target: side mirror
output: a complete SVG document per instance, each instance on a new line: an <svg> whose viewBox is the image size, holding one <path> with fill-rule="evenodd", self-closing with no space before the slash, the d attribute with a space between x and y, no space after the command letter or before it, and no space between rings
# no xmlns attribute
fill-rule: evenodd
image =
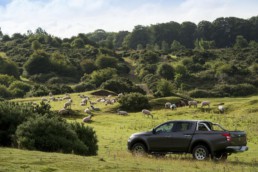
<svg viewBox="0 0 258 172"><path fill-rule="evenodd" d="M154 129L152 129L152 133L155 134L156 132L156 130Z"/></svg>

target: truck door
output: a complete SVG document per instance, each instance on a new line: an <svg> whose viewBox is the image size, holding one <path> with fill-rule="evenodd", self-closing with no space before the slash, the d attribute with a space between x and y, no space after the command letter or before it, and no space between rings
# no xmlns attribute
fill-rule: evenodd
<svg viewBox="0 0 258 172"><path fill-rule="evenodd" d="M194 131L193 126L194 128L193 123L189 122L176 122L173 127L171 131L169 139L170 147L169 146L170 151L175 152L184 152L188 151L189 146L192 138L193 136Z"/></svg>

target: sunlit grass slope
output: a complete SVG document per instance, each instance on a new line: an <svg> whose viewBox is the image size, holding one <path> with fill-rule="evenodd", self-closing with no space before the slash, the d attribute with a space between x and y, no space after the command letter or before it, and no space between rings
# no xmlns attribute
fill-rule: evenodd
<svg viewBox="0 0 258 172"><path fill-rule="evenodd" d="M127 116L120 116L115 112L118 107L118 103L106 106L104 103L98 103L94 106L101 108L101 112L94 112L93 121L89 124L84 124L93 127L97 134L99 142L98 156L86 157L68 154L54 153L47 153L35 151L30 151L6 148L0 148L0 171L93 171L190 171L245 171L258 171L258 95L253 97L237 98L211 98L205 100L211 101L211 108L200 109L202 108L193 108L183 107L173 111L162 107L160 101L173 101L178 98L173 97L157 100L151 100L151 104L155 107L152 111L154 119L145 117L139 112L131 113ZM199 162L192 159L191 155L170 155L162 159L158 159L151 156L145 157L136 157L131 155L127 150L127 139L132 133L150 130L157 125L168 120L174 120L176 119L204 119L219 123L226 128L232 130L242 130L247 131L249 151L242 153L230 156L226 162L215 162L211 161ZM89 106L84 107L80 106L81 99L78 94L72 94L73 103L72 109L77 111L80 115L67 117L68 122L72 122L76 121L81 122L82 118L86 116L82 111ZM64 101L60 102L51 102L52 110L58 110L63 107ZM30 98L26 99L17 99L13 101L21 102L39 102L42 98ZM223 114L219 114L216 104L223 103L227 111ZM90 95L93 102L99 97ZM205 99L198 100L201 101Z"/></svg>

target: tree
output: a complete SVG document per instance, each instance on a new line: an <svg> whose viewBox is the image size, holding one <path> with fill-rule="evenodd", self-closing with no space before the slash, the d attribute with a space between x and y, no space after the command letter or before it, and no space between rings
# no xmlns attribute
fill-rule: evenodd
<svg viewBox="0 0 258 172"><path fill-rule="evenodd" d="M43 51L37 51L33 53L29 59L24 65L24 68L28 74L28 75L32 75L42 73L49 73L51 70L51 65L49 56L50 56L49 54Z"/></svg>
<svg viewBox="0 0 258 172"><path fill-rule="evenodd" d="M167 80L163 79L161 79L157 84L157 92L155 94L162 97L171 96L173 95L173 90L175 89L172 83Z"/></svg>
<svg viewBox="0 0 258 172"><path fill-rule="evenodd" d="M241 35L238 35L236 38L236 39L234 46L235 49L241 48L239 49L244 48L248 47L248 43L246 39Z"/></svg>
<svg viewBox="0 0 258 172"><path fill-rule="evenodd" d="M181 43L175 40L174 40L172 44L171 45L171 50L174 51L178 51L186 49L185 48Z"/></svg>
<svg viewBox="0 0 258 172"><path fill-rule="evenodd" d="M81 38L77 38L74 40L73 41L71 44L72 47L79 48L83 48L84 47L84 43L82 39Z"/></svg>
<svg viewBox="0 0 258 172"><path fill-rule="evenodd" d="M161 50L166 53L168 53L170 49L169 46L169 45L166 41L162 41Z"/></svg>
<svg viewBox="0 0 258 172"><path fill-rule="evenodd" d="M187 48L193 48L194 46L194 41L196 36L196 32L197 28L196 24L195 24L191 22L184 22L181 24L180 35L180 42Z"/></svg>
<svg viewBox="0 0 258 172"><path fill-rule="evenodd" d="M32 43L31 47L34 51L40 49L41 48L41 44L37 41L39 40L34 40Z"/></svg>
<svg viewBox="0 0 258 172"><path fill-rule="evenodd" d="M0 74L5 74L13 76L16 78L20 77L19 76L19 73L18 66L12 61L6 58L1 57L1 54L0 57Z"/></svg>
<svg viewBox="0 0 258 172"><path fill-rule="evenodd" d="M98 68L101 69L108 68L108 67L112 68L116 68L117 64L117 62L118 62L116 58L107 56L105 55L101 55L99 56L98 56L95 63Z"/></svg>
<svg viewBox="0 0 258 172"><path fill-rule="evenodd" d="M174 78L174 69L171 65L164 63L160 65L157 70L157 74L162 77L166 79L171 80Z"/></svg>
<svg viewBox="0 0 258 172"><path fill-rule="evenodd" d="M101 85L104 82L112 78L117 76L117 73L115 69L111 68L106 68L104 69L98 70L93 72L91 75L91 81L95 84L96 84L97 87Z"/></svg>
<svg viewBox="0 0 258 172"><path fill-rule="evenodd" d="M85 59L81 61L80 64L81 70L85 73L89 74L93 72L93 71L97 69L97 68L92 60L88 59Z"/></svg>

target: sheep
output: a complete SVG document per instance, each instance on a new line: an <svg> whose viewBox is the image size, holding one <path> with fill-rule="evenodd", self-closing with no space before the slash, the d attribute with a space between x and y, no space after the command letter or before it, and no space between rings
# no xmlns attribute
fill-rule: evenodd
<svg viewBox="0 0 258 172"><path fill-rule="evenodd" d="M151 116L153 119L153 116L149 110L145 109L142 110L143 115Z"/></svg>
<svg viewBox="0 0 258 172"><path fill-rule="evenodd" d="M197 107L197 103L198 105L197 101L188 101L189 108L193 105L195 107Z"/></svg>
<svg viewBox="0 0 258 172"><path fill-rule="evenodd" d="M61 108L58 112L59 115L69 115L70 113L70 111L64 108L62 110Z"/></svg>
<svg viewBox="0 0 258 172"><path fill-rule="evenodd" d="M92 117L94 116L92 114L88 116L83 118L82 121L83 122L85 123L90 122Z"/></svg>
<svg viewBox="0 0 258 172"><path fill-rule="evenodd" d="M92 105L91 106L92 110L96 111L100 111L100 108L97 108Z"/></svg>
<svg viewBox="0 0 258 172"><path fill-rule="evenodd" d="M175 104L171 104L170 107L170 109L175 110L176 110L177 106Z"/></svg>
<svg viewBox="0 0 258 172"><path fill-rule="evenodd" d="M95 102L93 102L89 100L90 105L93 105L97 103Z"/></svg>
<svg viewBox="0 0 258 172"><path fill-rule="evenodd" d="M92 114L91 110L88 108L87 108L83 111L88 114Z"/></svg>
<svg viewBox="0 0 258 172"><path fill-rule="evenodd" d="M210 107L210 102L208 101L204 101L201 103L201 107L207 106Z"/></svg>
<svg viewBox="0 0 258 172"><path fill-rule="evenodd" d="M72 99L69 99L64 105L65 110L66 109L69 108L71 109Z"/></svg>
<svg viewBox="0 0 258 172"><path fill-rule="evenodd" d="M40 100L43 101L48 101L48 99L44 97Z"/></svg>
<svg viewBox="0 0 258 172"><path fill-rule="evenodd" d="M49 96L52 97L53 96L52 92L49 92Z"/></svg>
<svg viewBox="0 0 258 172"><path fill-rule="evenodd" d="M117 110L117 113L120 115L128 115L128 112L119 110Z"/></svg>
<svg viewBox="0 0 258 172"><path fill-rule="evenodd" d="M167 109L170 108L171 104L170 102L166 102L165 105L166 110Z"/></svg>
<svg viewBox="0 0 258 172"><path fill-rule="evenodd" d="M109 105L108 104L112 105L114 103L109 99L107 99L105 103L105 105Z"/></svg>
<svg viewBox="0 0 258 172"><path fill-rule="evenodd" d="M71 97L69 96L64 96L62 99L62 100L71 99Z"/></svg>
<svg viewBox="0 0 258 172"><path fill-rule="evenodd" d="M116 96L119 98L121 98L123 95L123 93L120 93Z"/></svg>
<svg viewBox="0 0 258 172"><path fill-rule="evenodd" d="M81 102L81 104L83 104L87 105L88 99L87 98L83 98Z"/></svg>
<svg viewBox="0 0 258 172"><path fill-rule="evenodd" d="M225 109L226 108L222 105L219 105L218 108L220 113L224 113Z"/></svg>

